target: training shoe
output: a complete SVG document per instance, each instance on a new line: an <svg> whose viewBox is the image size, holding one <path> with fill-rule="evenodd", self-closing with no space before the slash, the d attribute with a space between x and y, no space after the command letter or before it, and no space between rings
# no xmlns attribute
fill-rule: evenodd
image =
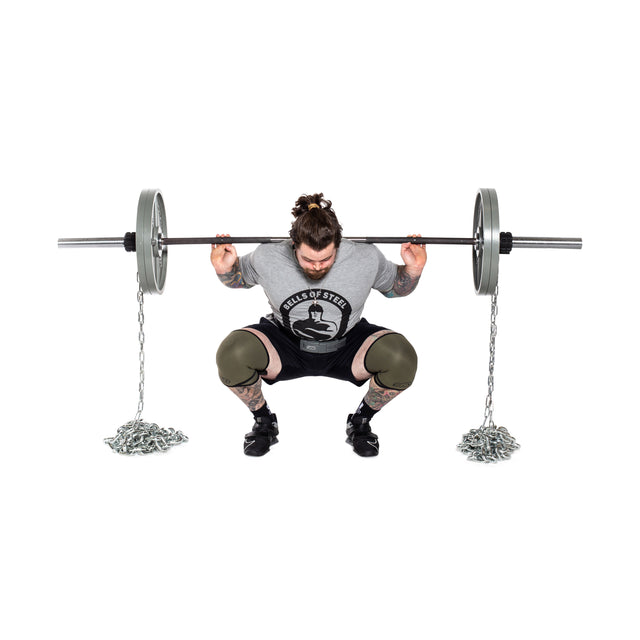
<svg viewBox="0 0 640 640"><path fill-rule="evenodd" d="M244 454L251 456L261 456L267 453L272 445L278 442L277 436L279 432L277 422L277 418L275 414L271 414L270 418L258 417L255 421L252 431L245 435L244 446Z"/></svg>
<svg viewBox="0 0 640 640"><path fill-rule="evenodd" d="M370 457L377 456L379 452L379 444L377 435L371 432L370 419L359 415L349 414L347 422L347 437L346 442L352 445L356 454L363 457Z"/></svg>

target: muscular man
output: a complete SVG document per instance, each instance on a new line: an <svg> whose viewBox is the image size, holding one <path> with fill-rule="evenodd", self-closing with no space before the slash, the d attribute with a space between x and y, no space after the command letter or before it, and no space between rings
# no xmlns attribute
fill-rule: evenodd
<svg viewBox="0 0 640 640"><path fill-rule="evenodd" d="M245 436L244 453L251 456L263 456L278 439L277 416L269 409L262 392L262 379L268 384L306 376L326 376L347 381L359 386L369 380L368 390L356 411L347 417L347 441L359 456L376 456L379 451L378 436L371 431L370 421L380 409L413 383L417 366L417 354L405 337L386 328L371 324L361 317L365 302L373 288L390 298L408 295L415 290L427 258L424 245L406 243L401 246L403 265L399 266L387 260L375 245L342 240L341 227L329 201L321 193L299 197L292 211L295 218L290 233L291 241L261 245L253 252L238 258L235 248L229 244L212 244L211 261L220 280L230 288L249 288L258 284L265 290L272 312L257 323L232 332L220 345L216 358L221 381L252 411L255 421L252 431Z"/></svg>

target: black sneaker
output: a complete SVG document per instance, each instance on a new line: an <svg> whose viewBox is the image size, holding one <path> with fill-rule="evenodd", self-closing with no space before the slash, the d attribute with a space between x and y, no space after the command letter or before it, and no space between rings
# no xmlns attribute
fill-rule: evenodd
<svg viewBox="0 0 640 640"><path fill-rule="evenodd" d="M346 442L352 445L356 454L363 457L370 457L377 456L379 452L379 444L377 435L371 432L370 419L362 416L350 414L347 421L347 437Z"/></svg>
<svg viewBox="0 0 640 640"><path fill-rule="evenodd" d="M277 436L279 432L277 422L277 418L275 414L271 414L269 418L260 417L256 419L252 431L245 435L244 446L244 454L251 456L261 456L267 453L272 445L278 442Z"/></svg>

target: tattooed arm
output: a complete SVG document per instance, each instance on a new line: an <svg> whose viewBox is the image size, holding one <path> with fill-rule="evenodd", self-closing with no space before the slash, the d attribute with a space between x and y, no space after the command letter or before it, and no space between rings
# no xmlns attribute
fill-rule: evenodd
<svg viewBox="0 0 640 640"><path fill-rule="evenodd" d="M391 298L407 296L414 291L417 286L420 279L420 275L414 276L407 272L406 264L398 267L397 274L392 289L384 294L386 298Z"/></svg>
<svg viewBox="0 0 640 640"><path fill-rule="evenodd" d="M253 286L246 283L241 272L239 259L234 246L230 244L213 244L210 259L221 282L231 288L249 288Z"/></svg>
<svg viewBox="0 0 640 640"><path fill-rule="evenodd" d="M392 289L383 295L389 298L400 297L408 295L414 291L419 281L423 269L427 260L425 245L406 243L401 246L401 255L405 264L398 267L397 274Z"/></svg>
<svg viewBox="0 0 640 640"><path fill-rule="evenodd" d="M219 279L225 286L236 289L237 288L250 288L253 286L246 283L242 275L238 258L237 257L230 271L226 273L217 274Z"/></svg>

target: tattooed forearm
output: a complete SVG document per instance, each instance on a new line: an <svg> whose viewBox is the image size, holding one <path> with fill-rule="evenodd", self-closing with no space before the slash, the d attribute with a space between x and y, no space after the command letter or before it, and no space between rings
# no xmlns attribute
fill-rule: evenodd
<svg viewBox="0 0 640 640"><path fill-rule="evenodd" d="M403 265L398 267L396 278L392 289L383 295L389 298L406 296L413 292L417 286L420 276L415 277L408 274L405 265Z"/></svg>
<svg viewBox="0 0 640 640"><path fill-rule="evenodd" d="M253 285L248 285L244 280L240 268L239 258L237 259L229 272L222 274L218 274L218 277L225 286L232 288L249 288Z"/></svg>

